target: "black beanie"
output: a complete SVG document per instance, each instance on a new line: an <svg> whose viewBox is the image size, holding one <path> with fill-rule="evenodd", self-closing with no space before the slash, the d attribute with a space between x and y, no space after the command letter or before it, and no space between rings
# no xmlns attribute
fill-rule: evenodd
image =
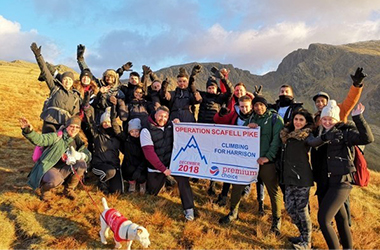
<svg viewBox="0 0 380 250"><path fill-rule="evenodd" d="M78 116L72 116L68 121L67 119L66 126L67 127L72 124L74 124L80 126L81 124L81 118Z"/></svg>
<svg viewBox="0 0 380 250"><path fill-rule="evenodd" d="M210 86L215 86L217 87L218 85L216 79L213 77L209 77L206 84L206 88L208 88Z"/></svg>
<svg viewBox="0 0 380 250"><path fill-rule="evenodd" d="M72 72L68 71L64 73L61 75L61 81L66 77L70 77L74 82L74 74Z"/></svg>
<svg viewBox="0 0 380 250"><path fill-rule="evenodd" d="M93 76L90 70L86 68L86 69L83 70L80 75L80 80L83 78L81 77L88 76L91 80Z"/></svg>
<svg viewBox="0 0 380 250"><path fill-rule="evenodd" d="M252 101L252 105L253 105L258 102L259 102L263 103L267 108L268 106L267 100L262 96L258 95L257 96L256 95Z"/></svg>

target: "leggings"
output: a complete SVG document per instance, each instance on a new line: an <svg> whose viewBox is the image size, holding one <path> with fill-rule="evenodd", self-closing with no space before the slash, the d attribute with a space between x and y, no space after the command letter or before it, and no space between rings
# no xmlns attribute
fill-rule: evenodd
<svg viewBox="0 0 380 250"><path fill-rule="evenodd" d="M330 184L330 185L320 204L318 214L318 221L322 232L327 244L330 249L336 249L340 248L339 240L337 235L331 224L332 220L335 216L336 224L342 245L344 249L353 249L352 236L350 230L346 208L344 207L344 203L347 199L350 193L352 186L347 182L343 182L341 183Z"/></svg>

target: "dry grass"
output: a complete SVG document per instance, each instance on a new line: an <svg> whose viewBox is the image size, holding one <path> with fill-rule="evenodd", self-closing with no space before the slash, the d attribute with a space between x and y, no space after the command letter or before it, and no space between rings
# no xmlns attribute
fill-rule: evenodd
<svg viewBox="0 0 380 250"><path fill-rule="evenodd" d="M58 190L52 202L47 204L40 201L37 196L26 184L27 176L33 165L31 157L33 147L21 135L17 120L18 116L26 116L36 128L40 128L42 123L38 117L48 91L46 86L36 80L39 70L35 64L18 61L14 63L0 62L0 112L2 116L0 128L0 249L74 249L113 248L113 243L104 246L100 242L98 234L100 227L98 210L91 202L83 188L79 188L79 197L74 203L62 197L62 189ZM257 203L254 198L255 190L254 185L250 198L242 202L240 220L229 226L219 226L218 219L229 211L225 208L217 207L206 194L207 182L203 180L196 184L192 184L195 197L197 220L185 223L183 216L177 189L162 191L158 197L142 196L135 194L111 195L107 197L108 205L116 208L133 221L146 227L151 235L151 249L246 249L291 248L286 238L298 234L284 210L282 236L276 237L269 233L270 223L269 197L264 198L267 214L261 218L257 216ZM354 239L354 249L369 249L380 248L380 173L372 172L371 186L363 189L355 187L352 192L351 203L353 218L352 230ZM313 242L315 248L327 248L322 235L317 228L317 199L311 195L311 214L314 227ZM95 189L94 179L89 179L86 186L100 208L102 194ZM141 248L137 241L132 248Z"/></svg>

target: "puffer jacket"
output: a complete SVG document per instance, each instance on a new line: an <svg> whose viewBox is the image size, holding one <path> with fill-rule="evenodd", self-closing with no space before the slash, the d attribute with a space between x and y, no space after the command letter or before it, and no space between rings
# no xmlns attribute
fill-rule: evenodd
<svg viewBox="0 0 380 250"><path fill-rule="evenodd" d="M44 134L40 134L34 131L29 131L23 130L22 134L31 142L35 145L39 146L46 147L41 156L35 164L33 168L28 176L28 183L33 189L37 189L40 185L42 178L44 174L58 163L63 155L72 145L77 151L85 153L87 157L86 162L88 163L91 159L91 153L87 149L83 141L79 138L79 134L74 138L69 136L66 130L64 130L61 139L56 132Z"/></svg>
<svg viewBox="0 0 380 250"><path fill-rule="evenodd" d="M60 124L64 125L69 118L74 115L78 114L80 110L81 100L79 92L73 89L69 90L65 89L59 80L54 78L48 69L42 55L38 55L36 59L39 66L42 74L50 90L50 96L45 106L46 107L40 115L41 119L47 122L55 124Z"/></svg>

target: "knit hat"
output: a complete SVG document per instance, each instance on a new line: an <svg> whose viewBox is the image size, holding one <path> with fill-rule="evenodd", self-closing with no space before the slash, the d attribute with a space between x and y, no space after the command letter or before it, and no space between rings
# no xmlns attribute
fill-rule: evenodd
<svg viewBox="0 0 380 250"><path fill-rule="evenodd" d="M91 72L88 68L87 68L83 70L80 75L80 80L83 78L81 77L88 76L91 80L93 76Z"/></svg>
<svg viewBox="0 0 380 250"><path fill-rule="evenodd" d="M81 118L78 116L72 116L66 123L66 127L68 127L68 126L73 124L76 125L81 126Z"/></svg>
<svg viewBox="0 0 380 250"><path fill-rule="evenodd" d="M111 107L107 107L104 113L101 115L100 124L102 124L102 123L107 121L111 121Z"/></svg>
<svg viewBox="0 0 380 250"><path fill-rule="evenodd" d="M258 102L259 102L263 103L267 108L268 106L267 100L262 96L258 95L257 96L256 95L252 101L252 105L253 105Z"/></svg>
<svg viewBox="0 0 380 250"><path fill-rule="evenodd" d="M216 79L214 77L210 76L207 81L206 86L207 89L209 86L216 86L216 87L218 86L217 83Z"/></svg>
<svg viewBox="0 0 380 250"><path fill-rule="evenodd" d="M61 75L61 80L62 82L65 77L70 77L74 82L74 74L72 72L68 71L64 73Z"/></svg>
<svg viewBox="0 0 380 250"><path fill-rule="evenodd" d="M328 101L330 99L329 95L325 92L324 92L320 91L322 92L318 92L313 98L314 103L318 97L323 97L327 99Z"/></svg>
<svg viewBox="0 0 380 250"><path fill-rule="evenodd" d="M135 119L131 119L128 123L128 132L134 129L136 129L140 130L141 128L141 122L139 118L133 118Z"/></svg>
<svg viewBox="0 0 380 250"><path fill-rule="evenodd" d="M340 109L335 100L329 100L327 104L322 110L320 117L320 118L327 117L331 117L337 120L338 121L340 121Z"/></svg>

